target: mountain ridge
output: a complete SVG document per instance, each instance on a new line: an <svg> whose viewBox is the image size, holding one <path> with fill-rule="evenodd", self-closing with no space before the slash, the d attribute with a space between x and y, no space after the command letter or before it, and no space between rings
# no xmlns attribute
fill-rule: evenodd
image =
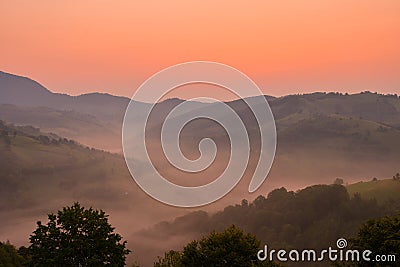
<svg viewBox="0 0 400 267"><path fill-rule="evenodd" d="M54 95L61 96L66 96L75 99L95 97L100 98L106 98L108 97L116 99L126 101L130 99L128 97L115 95L108 93L96 92L92 92L76 95L71 95L63 93L59 93L53 92L38 82L33 79L29 77L14 74L3 71L0 70L0 93L4 92L4 82L5 78L19 79L30 82L41 89L41 90ZM399 98L397 94L383 94L375 92L365 91L361 91L358 93L349 94L347 93L339 93L332 91L328 92L318 91L317 92L300 94L291 94L283 96L278 97L269 95L259 95L266 97L270 101L279 99L284 100L282 99L301 97L307 97L315 99L323 98L327 96L329 97L342 96L355 96L368 94L375 95L383 97L395 97ZM184 99L173 97L160 102L171 101L184 101ZM227 103L233 103L241 99L233 99L235 100L225 101ZM0 98L0 103L5 103L5 101ZM259 97L259 96L246 97L248 98Z"/></svg>
<svg viewBox="0 0 400 267"><path fill-rule="evenodd" d="M121 151L121 135L122 123L130 98L116 96L106 93L89 93L76 96L71 96L64 94L53 93L35 81L29 78L3 72L0 72L0 120L21 125L30 125L41 128L44 132L54 132L59 135L74 139L86 145L111 151ZM311 118L317 115L338 116L372 121L380 124L384 127L388 126L400 129L400 99L396 94L386 95L366 91L356 94L350 94L317 92L309 94L298 94L279 97L265 96L255 96L247 99L253 101L260 97L265 97L269 103L277 125L278 130L288 127L292 127L303 120ZM177 98L170 98L156 104L156 119L151 123L152 127L159 127L165 115L184 100ZM243 99L224 102L235 110L240 117L245 120L251 119L251 111L246 105ZM200 108L209 108L213 103L192 102L193 110ZM105 143L102 135L108 136ZM11 113L9 104L14 105ZM142 105L148 105L148 103L137 102ZM43 107L51 108L44 112Z"/></svg>

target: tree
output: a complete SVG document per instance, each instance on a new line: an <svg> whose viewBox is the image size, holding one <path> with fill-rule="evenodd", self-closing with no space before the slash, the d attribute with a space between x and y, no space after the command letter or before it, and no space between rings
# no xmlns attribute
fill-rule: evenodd
<svg viewBox="0 0 400 267"><path fill-rule="evenodd" d="M160 258L154 265L154 267L164 267L205 266L209 267L218 266L240 267L271 266L279 266L274 263L266 261L262 262L257 259L257 253L260 248L260 242L254 235L245 233L234 226L226 228L222 233L213 232L208 236L203 238L199 241L195 240L186 245L182 252L171 251L165 254L164 258Z"/></svg>
<svg viewBox="0 0 400 267"><path fill-rule="evenodd" d="M158 261L154 263L154 267L181 267L185 266L182 263L182 253L177 251L172 250L164 254L166 255L164 255L163 259L162 257L158 257Z"/></svg>
<svg viewBox="0 0 400 267"><path fill-rule="evenodd" d="M251 266L259 262L256 256L260 246L260 241L258 241L254 235L246 234L242 231L234 226L231 226L220 233L212 232L209 236L204 238L199 241L194 241L188 244L183 250L182 263L186 266Z"/></svg>
<svg viewBox="0 0 400 267"><path fill-rule="evenodd" d="M25 263L27 263L31 261L31 257L30 253L29 248L25 247L26 246L21 246L18 250L18 254L23 258Z"/></svg>
<svg viewBox="0 0 400 267"><path fill-rule="evenodd" d="M337 178L334 180L334 184L337 185L343 185L344 184L344 180L341 178Z"/></svg>
<svg viewBox="0 0 400 267"><path fill-rule="evenodd" d="M400 181L400 173L397 173L393 176L393 180L398 181Z"/></svg>
<svg viewBox="0 0 400 267"><path fill-rule="evenodd" d="M37 221L37 228L30 237L30 245L29 250L32 266L125 266L126 256L130 252L126 247L126 241L121 242L122 238L119 234L114 233L114 229L108 222L108 217L103 210L98 211L91 208L87 209L81 207L79 203L75 203L72 207L65 207L56 214L49 214L47 226Z"/></svg>
<svg viewBox="0 0 400 267"><path fill-rule="evenodd" d="M24 262L24 258L19 255L15 247L8 242L4 243L0 242L0 266L3 267L15 267L24 266L25 260Z"/></svg>
<svg viewBox="0 0 400 267"><path fill-rule="evenodd" d="M4 130L3 130L1 134L1 136L4 140L6 146L9 150L11 147L11 142L10 138L8 134L8 131Z"/></svg>
<svg viewBox="0 0 400 267"><path fill-rule="evenodd" d="M373 253L370 258L372 258L376 255L395 255L397 261L400 256L400 214L390 217L386 216L378 219L368 221L360 227L359 231L356 238L351 239L352 249L356 249L360 251L369 250ZM374 264L369 261L368 266L380 266L379 262ZM363 267L365 263L361 263Z"/></svg>

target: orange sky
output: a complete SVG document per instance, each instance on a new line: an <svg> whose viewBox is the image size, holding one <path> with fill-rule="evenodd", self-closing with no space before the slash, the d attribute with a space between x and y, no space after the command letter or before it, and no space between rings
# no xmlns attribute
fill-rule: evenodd
<svg viewBox="0 0 400 267"><path fill-rule="evenodd" d="M21 1L0 1L0 70L30 77L40 82L52 91L76 94L96 91L131 96L134 89L148 77L163 68L180 62L196 60L209 60L228 64L244 72L263 88L264 94L277 95L318 91L357 92L367 90L385 93L400 93L400 0L329 0L231 1L220 0L184 1L180 0L158 1L148 0L144 1L74 0L63 1L21 0Z"/></svg>

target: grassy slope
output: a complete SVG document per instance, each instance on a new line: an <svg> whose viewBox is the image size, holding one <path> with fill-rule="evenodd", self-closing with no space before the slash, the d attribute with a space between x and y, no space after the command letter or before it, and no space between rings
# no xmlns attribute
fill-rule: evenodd
<svg viewBox="0 0 400 267"><path fill-rule="evenodd" d="M0 136L0 186L0 210L8 210L18 208L33 208L37 206L45 206L40 202L45 201L47 206L58 206L58 202L90 199L98 203L106 203L110 201L122 203L125 193L126 184L132 183L122 156L91 149L78 145L73 142L65 140L59 141L55 139L51 142L26 134L17 130L17 134L14 138L14 129L3 125L0 132L8 131L9 137ZM48 203L51 198L52 202Z"/></svg>
<svg viewBox="0 0 400 267"><path fill-rule="evenodd" d="M94 116L73 111L65 111L44 107L19 107L12 105L0 105L0 119L9 122L19 125L32 125L39 128L45 132L52 132L64 137L75 140L86 145L115 152L119 150L120 146L121 126L122 121L118 120L112 121L108 121L100 120Z"/></svg>
<svg viewBox="0 0 400 267"><path fill-rule="evenodd" d="M400 181L395 181L392 179L386 179L384 180L373 181L365 182L361 182L353 184L347 186L348 191L351 196L357 193L359 193L363 199L364 198L370 199L375 198L378 202L382 203L386 201L391 199L396 200L400 199Z"/></svg>

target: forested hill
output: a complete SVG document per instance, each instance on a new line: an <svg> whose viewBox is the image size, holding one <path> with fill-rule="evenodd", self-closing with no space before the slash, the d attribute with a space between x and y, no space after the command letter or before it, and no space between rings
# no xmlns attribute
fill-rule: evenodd
<svg viewBox="0 0 400 267"><path fill-rule="evenodd" d="M89 148L78 144L74 141L62 138L54 134L48 134L41 132L36 128L28 126L20 127L5 124L0 121L0 213L7 210L45 208L46 210L57 207L62 203L88 199L97 203L119 202L122 208L125 193L120 184L125 182L127 184L131 182L122 156Z"/></svg>
<svg viewBox="0 0 400 267"><path fill-rule="evenodd" d="M197 211L177 218L173 221L160 223L148 230L137 233L132 238L140 239L145 237L154 241L162 237L163 242L167 243L185 237L198 238L205 235L214 230L221 231L229 226L234 225L250 233L254 234L261 240L262 244L267 244L271 248L325 248L335 243L338 238L349 238L355 235L361 224L369 219L398 213L400 209L400 196L393 198L389 197L380 204L374 199L364 197L366 192L361 191L350 196L345 186L340 185L316 185L294 192L282 188L274 190L265 197L261 195L252 202L244 200L239 204L229 206L219 212L212 214L202 211ZM400 181L390 180L371 182L379 192L382 183L389 183L400 191ZM174 249L179 250L179 246L175 246Z"/></svg>

